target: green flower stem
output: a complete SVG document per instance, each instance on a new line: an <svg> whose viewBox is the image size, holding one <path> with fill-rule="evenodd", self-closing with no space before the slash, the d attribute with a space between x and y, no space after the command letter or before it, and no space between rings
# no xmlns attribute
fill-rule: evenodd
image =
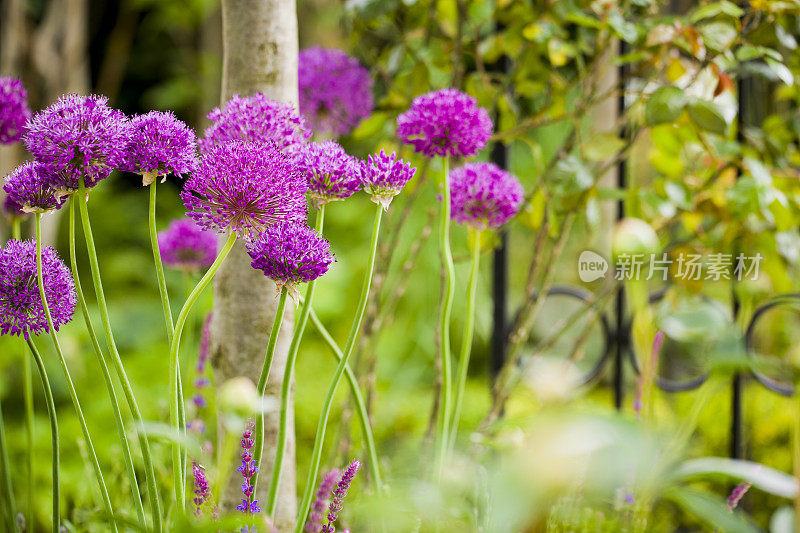
<svg viewBox="0 0 800 533"><path fill-rule="evenodd" d="M10 463L8 455L5 433L4 422L2 414L2 410L0 407L0 466L2 466L4 500L6 509L5 516L5 520L8 531L12 531L15 529L14 522L14 517L16 517L16 506L10 472Z"/></svg>
<svg viewBox="0 0 800 533"><path fill-rule="evenodd" d="M26 332L26 339L32 355L37 365L44 390L46 403L51 430L52 452L52 511L53 515L52 522L52 529L53 533L60 533L60 456L59 449L60 445L59 438L56 409L49 381L43 361L39 352L30 336L30 332ZM33 530L33 521L27 524L28 530Z"/></svg>
<svg viewBox="0 0 800 533"><path fill-rule="evenodd" d="M442 305L439 328L442 377L440 411L438 421L437 455L438 475L441 476L447 452L449 442L448 431L450 426L451 378L450 317L452 309L455 285L454 267L450 242L450 215L451 207L449 177L449 158L443 157L442 198L442 206L440 216L440 252L445 272L444 300Z"/></svg>
<svg viewBox="0 0 800 533"><path fill-rule="evenodd" d="M457 438L465 389L468 373L474 329L474 320L477 284L478 279L481 248L480 245L481 231L471 228L469 229L473 238L473 250L470 274L468 285L466 319L459 361L455 401L453 413L452 429L450 435L450 448L454 448Z"/></svg>
<svg viewBox="0 0 800 533"><path fill-rule="evenodd" d="M135 471L135 467L125 429L123 418L119 401L107 363L100 347L96 333L89 314L81 284L78 270L75 245L75 203L70 200L69 211L69 250L70 262L77 298L92 345L103 375L111 403L118 435L122 449L124 461L128 476L139 523L143 530L147 528L143 504Z"/></svg>
<svg viewBox="0 0 800 533"><path fill-rule="evenodd" d="M305 519L310 507L319 470L326 429L334 396L356 344L363 319L370 291L382 215L384 210L382 205L377 204L373 226L368 264L363 283L361 295L344 351L331 381L320 416L314 445L309 473L294 533L301 533L304 527Z"/></svg>
<svg viewBox="0 0 800 533"><path fill-rule="evenodd" d="M277 504L277 498L285 452L288 428L289 400L294 373L294 369L300 343L302 339L310 311L316 284L316 279L307 284L304 302L296 322L287 356L281 388L278 435L276 447L276 451L265 508L265 512L269 517L274 517ZM317 212L315 228L317 234L321 234L324 223L324 205L322 205ZM261 464L257 463L257 467L261 468Z"/></svg>
<svg viewBox="0 0 800 533"><path fill-rule="evenodd" d="M255 439L256 465L260 465L263 457L263 447L265 427L264 426L264 411L262 405L264 395L274 357L275 349L283 320L288 293L287 286L281 287L276 312L267 345L264 361L257 386L259 401L255 427L256 431ZM258 471L251 481L255 491L258 479Z"/></svg>
<svg viewBox="0 0 800 533"><path fill-rule="evenodd" d="M76 391L73 384L63 352L60 345L47 300L43 280L42 255L41 214L36 212L35 217L36 245L36 257L38 288L53 345L59 358L73 405L80 423L87 451L93 467L103 502L112 530L117 531L117 525L113 518L113 512L110 499L102 473Z"/></svg>
<svg viewBox="0 0 800 533"><path fill-rule="evenodd" d="M181 413L183 405L179 398L181 394L179 388L179 349L182 331L191 309L203 291L212 279L235 243L237 238L235 232L231 232L225 244L212 265L195 287L182 307L177 319L170 347L170 358L169 362L170 376L170 418L176 433L183 434L185 430L185 424L181 428L181 420L185 420L185 413ZM185 467L181 464L183 457L181 446L177 441L172 444L173 470L177 507L180 513L185 512L185 477L181 477L185 471Z"/></svg>
<svg viewBox="0 0 800 533"><path fill-rule="evenodd" d="M121 383L126 400L135 422L144 465L154 532L160 533L163 529L158 491L148 437L144 429L144 422L129 379L123 365L112 331L107 303L105 298L94 240L88 213L87 194L83 180L79 180L79 189L77 193L77 197L82 226L90 264L92 279L97 300L106 340L116 372Z"/></svg>
<svg viewBox="0 0 800 533"><path fill-rule="evenodd" d="M348 363L345 367L345 376L347 379L350 390L355 402L363 437L370 459L370 467L376 492L377 493L382 489L383 485L382 481L373 431L370 422L365 402L356 377ZM342 360L343 355L341 350L331 335L322 323L312 308L310 314L311 320L324 340L328 345L338 362Z"/></svg>

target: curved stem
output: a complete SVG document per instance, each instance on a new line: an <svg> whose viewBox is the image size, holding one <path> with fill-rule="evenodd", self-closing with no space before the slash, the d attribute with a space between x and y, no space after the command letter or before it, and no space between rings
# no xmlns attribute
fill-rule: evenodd
<svg viewBox="0 0 800 533"><path fill-rule="evenodd" d="M25 336L32 355L37 365L44 390L46 403L51 430L52 452L52 480L53 484L52 495L52 529L53 533L60 533L60 457L59 448L60 446L56 410L52 392L43 361L38 350L30 337L29 332L25 332ZM33 529L32 521L28 526L28 531Z"/></svg>
<svg viewBox="0 0 800 533"><path fill-rule="evenodd" d="M263 402L264 395L274 357L275 349L283 320L288 292L286 286L282 286L280 292L280 294L272 328L269 337L264 361L257 386L259 401ZM263 457L263 447L265 427L264 426L264 412L263 407L259 404L256 420L256 434L255 438L256 464L260 469L261 462ZM255 492L258 480L258 470L251 481Z"/></svg>
<svg viewBox="0 0 800 533"><path fill-rule="evenodd" d="M77 298L96 357L101 369L111 403L118 435L122 449L124 462L128 475L138 519L142 528L147 529L143 504L135 472L135 468L126 433L119 401L108 366L99 344L96 333L89 314L81 284L78 270L75 246L75 203L70 201L69 210L69 252L70 262Z"/></svg>
<svg viewBox="0 0 800 533"><path fill-rule="evenodd" d="M144 465L154 532L159 533L163 530L161 519L161 509L148 436L144 430L144 422L130 382L124 367L113 336L107 304L104 294L95 245L88 213L87 194L83 180L79 180L78 203L81 220L91 271L94 288L106 340L117 375L122 385L126 400L135 422Z"/></svg>
<svg viewBox="0 0 800 533"><path fill-rule="evenodd" d="M2 469L4 499L7 507L7 512L3 513L8 531L12 531L15 529L14 520L16 516L16 506L10 472L10 465L5 434L5 429L4 420L2 414L2 410L0 407L0 465Z"/></svg>
<svg viewBox="0 0 800 533"><path fill-rule="evenodd" d="M468 286L467 305L463 338L459 360L455 402L454 406L452 428L450 434L450 449L454 447L457 439L463 400L467 378L473 338L476 295L481 250L480 243L481 234L480 230L470 229L473 239L473 251L471 268Z"/></svg>
<svg viewBox="0 0 800 533"><path fill-rule="evenodd" d="M177 319L170 347L169 369L170 373L170 413L171 421L176 432L181 435L186 428L181 426L181 420L185 420L185 413L181 414L182 404L179 400L180 392L178 388L179 370L179 349L182 331L191 309L204 289L208 285L235 243L236 239L236 233L232 232L214 262L192 291L183 306ZM172 446L173 470L177 508L181 514L185 512L185 478L181 477L184 469L181 463L183 456L179 442L174 442Z"/></svg>
<svg viewBox="0 0 800 533"><path fill-rule="evenodd" d="M363 437L365 442L370 459L370 466L373 476L373 481L375 485L376 493L380 491L383 486L378 459L377 449L375 443L373 431L370 422L363 395L359 387L358 381L349 364L345 366L345 375L356 406ZM341 361L343 355L341 350L331 335L322 323L312 308L310 314L311 320L337 360L337 362Z"/></svg>
<svg viewBox="0 0 800 533"><path fill-rule="evenodd" d="M303 529L313 495L320 464L326 429L334 396L350 357L353 353L361 326L369 295L371 284L383 209L382 205L377 204L373 226L370 248L370 254L362 288L361 295L344 351L332 379L324 402L322 411L319 418L309 473L294 533L301 533Z"/></svg>
<svg viewBox="0 0 800 533"><path fill-rule="evenodd" d="M443 157L442 206L440 216L440 252L445 272L444 300L442 305L439 328L442 381L440 410L438 422L437 459L437 470L440 477L447 453L447 449L449 441L448 432L450 424L451 374L450 335L450 318L452 307L455 282L453 261L450 243L450 215L451 207L449 177L449 158Z"/></svg>
<svg viewBox="0 0 800 533"><path fill-rule="evenodd" d="M296 323L287 356L281 388L278 435L276 447L276 452L267 497L267 502L265 506L265 511L268 516L274 517L277 504L277 499L285 452L288 428L289 400L294 373L294 369L300 342L301 342L311 307L316 283L315 279L307 284L305 298L298 318ZM317 213L315 228L317 234L321 234L324 224L324 216L325 206L321 205Z"/></svg>
<svg viewBox="0 0 800 533"><path fill-rule="evenodd" d="M92 465L112 530L118 531L114 517L110 499L92 441L68 367L60 345L47 299L43 281L41 229L41 213L36 213L35 217L37 278L40 297L52 341L62 367L70 396L80 424L88 454Z"/></svg>

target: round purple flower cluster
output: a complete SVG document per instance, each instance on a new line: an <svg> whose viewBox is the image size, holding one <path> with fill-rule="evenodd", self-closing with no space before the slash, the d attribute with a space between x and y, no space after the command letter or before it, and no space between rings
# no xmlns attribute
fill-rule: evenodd
<svg viewBox="0 0 800 533"><path fill-rule="evenodd" d="M2 208L3 213L8 220L11 221L25 218L28 215L22 210L22 206L6 195L3 201Z"/></svg>
<svg viewBox="0 0 800 533"><path fill-rule="evenodd" d="M37 283L36 245L34 241L9 240L0 252L0 330L1 334L24 335L27 340L30 331L35 334L49 330ZM52 247L47 246L42 249L42 265L45 294L51 313L55 330L72 319L77 299L72 278L69 270Z"/></svg>
<svg viewBox="0 0 800 533"><path fill-rule="evenodd" d="M57 102L32 117L24 137L26 147L40 164L41 172L49 184L59 191L72 192L79 188L79 180L83 178L86 188L94 187L99 181L108 177L113 169L119 167L125 156L130 134L129 121L122 112L108 107L106 97L93 95L87 96L69 94L61 97Z"/></svg>
<svg viewBox="0 0 800 533"><path fill-rule="evenodd" d="M476 99L455 89L444 89L425 94L414 99L410 108L397 118L397 134L404 143L412 145L416 152L425 154L429 157L437 156L469 157L485 147L492 133L493 124L486 110L478 106Z"/></svg>
<svg viewBox="0 0 800 533"><path fill-rule="evenodd" d="M166 266L180 270L195 271L210 267L216 258L217 252L217 239L215 233L203 230L192 219L178 219L172 221L167 229L158 233L158 243L163 262Z"/></svg>
<svg viewBox="0 0 800 533"><path fill-rule="evenodd" d="M304 146L300 152L297 159L298 168L302 173L308 184L308 192L314 204L318 207L331 201L339 200L349 197L361 188L360 176L360 167L354 158L348 155L338 143L331 141L317 143L310 143Z"/></svg>
<svg viewBox="0 0 800 533"><path fill-rule="evenodd" d="M313 47L299 52L298 65L299 99L300 112L316 133L328 133L338 136L346 134L356 127L361 120L369 115L373 109L372 82L368 70L361 66L357 60L349 56L342 50Z"/></svg>
<svg viewBox="0 0 800 533"><path fill-rule="evenodd" d="M335 259L331 251L329 242L305 224L281 224L270 228L250 241L247 246L253 268L261 270L279 286L287 286L292 287L300 283L310 282L326 273Z"/></svg>
<svg viewBox="0 0 800 533"><path fill-rule="evenodd" d="M516 177L491 163L483 162L479 163L469 163L450 172L451 190L451 218L459 223L470 225L478 229L496 228L504 224L518 212L523 199L524 191Z"/></svg>
<svg viewBox="0 0 800 533"><path fill-rule="evenodd" d="M27 104L27 92L20 80L10 77L0 77L0 144L8 144L18 142L22 137L27 122L31 116L31 112Z"/></svg>
<svg viewBox="0 0 800 533"><path fill-rule="evenodd" d="M181 195L187 210L187 215L203 228L223 232L229 229L245 233L262 230L276 224L290 222L303 222L306 218L306 200L304 195L307 185L288 156L273 145L235 141L210 147L201 157L197 168L187 181Z"/></svg>
<svg viewBox="0 0 800 533"><path fill-rule="evenodd" d="M371 195L371 200L387 208L392 200L415 174L417 168L412 168L410 164L397 157L396 152L389 155L382 149L379 154L369 155L367 162L362 162L360 179L364 191Z"/></svg>
<svg viewBox="0 0 800 533"><path fill-rule="evenodd" d="M305 143L311 134L306 128L303 120L291 105L269 99L260 92L248 97L242 97L235 95L221 107L213 109L206 117L213 122L204 132L204 138L200 140L201 151L208 151L214 146L237 140L261 143L273 143L281 149L292 150Z"/></svg>
<svg viewBox="0 0 800 533"><path fill-rule="evenodd" d="M23 212L44 212L61 208L64 202L63 197L56 197L54 189L47 184L40 172L40 165L35 161L23 163L6 176L5 183L3 189L6 193L9 200L20 207Z"/></svg>
<svg viewBox="0 0 800 533"><path fill-rule="evenodd" d="M137 115L130 120L130 140L121 169L143 175L143 185L149 185L159 176L170 174L180 175L191 171L196 167L197 161L196 149L197 141L194 131L181 121L171 112L152 111L142 115Z"/></svg>

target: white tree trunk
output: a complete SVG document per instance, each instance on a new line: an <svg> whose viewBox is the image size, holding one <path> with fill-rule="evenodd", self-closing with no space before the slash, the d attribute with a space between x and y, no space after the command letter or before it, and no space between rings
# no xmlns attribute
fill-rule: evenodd
<svg viewBox="0 0 800 533"><path fill-rule="evenodd" d="M298 97L297 76L297 21L294 0L222 0L223 49L222 102L227 100L234 94L249 95L260 91L270 98L297 105ZM277 303L275 285L260 272L253 269L242 244L237 243L216 276L214 286L214 316L211 327L212 359L218 382L236 376L246 376L257 382L264 358L267 342ZM273 519L279 531L291 530L296 512L294 417L290 415L287 447L285 454L276 515ZM266 391L266 399L277 405L293 321L291 309L287 309ZM278 426L278 409L265 415L264 454L259 477L258 500L265 500L275 454ZM241 499L240 480L232 476L222 501L227 510L233 508Z"/></svg>

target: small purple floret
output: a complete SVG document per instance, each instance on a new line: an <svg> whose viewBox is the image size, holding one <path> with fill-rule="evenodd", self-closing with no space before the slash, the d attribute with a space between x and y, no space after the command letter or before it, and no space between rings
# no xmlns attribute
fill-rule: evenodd
<svg viewBox="0 0 800 533"><path fill-rule="evenodd" d="M393 153L389 155L382 149L378 154L369 155L367 160L361 163L361 181L364 191L371 195L371 200L387 209L391 201L414 175L417 170Z"/></svg>
<svg viewBox="0 0 800 533"><path fill-rule="evenodd" d="M25 126L32 115L27 103L27 92L20 80L10 77L0 76L0 144L9 144L17 142L23 137Z"/></svg>
<svg viewBox="0 0 800 533"><path fill-rule="evenodd" d="M516 177L491 163L468 163L463 166L455 169L450 173L451 203L451 218L459 223L470 225L478 229L495 229L506 223L518 212L523 199L524 191Z"/></svg>
<svg viewBox="0 0 800 533"><path fill-rule="evenodd" d="M121 169L142 175L145 185L152 183L157 176L165 176L169 174L180 175L193 171L197 164L197 139L194 131L181 121L171 112L152 111L145 114L134 116L130 121L131 137Z"/></svg>
<svg viewBox="0 0 800 533"><path fill-rule="evenodd" d="M298 167L308 184L308 194L317 207L329 202L349 197L361 188L360 175L360 165L352 156L348 155L338 143L331 141L317 143L309 143L300 150L297 161Z"/></svg>
<svg viewBox="0 0 800 533"><path fill-rule="evenodd" d="M49 184L59 191L74 192L79 188L79 181L82 177L86 187L91 188L110 175L114 168L118 168L124 159L130 136L129 122L123 113L108 107L106 97L97 95L83 96L69 94L63 96L55 103L32 117L24 137L25 145L41 165L42 172Z"/></svg>
<svg viewBox="0 0 800 533"><path fill-rule="evenodd" d="M34 241L9 240L0 252L0 332L4 334L29 336L29 331L36 335L43 331L50 332L38 288L36 258L36 245ZM59 326L67 323L72 319L77 299L71 274L69 270L52 247L45 246L42 250L43 283L54 326L57 331Z"/></svg>
<svg viewBox="0 0 800 533"><path fill-rule="evenodd" d="M10 200L21 207L22 211L30 213L36 212L41 213L61 208L64 202L64 197L56 197L56 192L45 180L40 171L40 165L35 161L24 163L17 167L6 177L3 189Z"/></svg>
<svg viewBox="0 0 800 533"><path fill-rule="evenodd" d="M356 59L349 56L342 50L313 47L299 52L298 70L300 112L316 133L331 134L338 136L349 133L361 120L369 115L373 108L372 81L368 70L361 66Z"/></svg>
<svg viewBox="0 0 800 533"><path fill-rule="evenodd" d="M470 157L485 147L492 133L493 125L488 113L484 108L478 106L476 99L455 89L444 89L425 94L414 99L410 108L397 118L397 134L404 143L412 145L416 152L425 154L429 157L439 156Z"/></svg>
<svg viewBox="0 0 800 533"><path fill-rule="evenodd" d="M252 239L247 245L248 252L252 260L251 265L255 268L261 270L280 287L286 285L290 290L300 283L307 283L325 274L335 259L331 251L329 242L303 223L301 224L286 224L274 226Z"/></svg>
<svg viewBox="0 0 800 533"><path fill-rule="evenodd" d="M176 219L171 222L168 228L158 233L158 243L163 262L166 266L176 269L188 271L197 271L210 267L216 258L217 252L217 238L214 232L204 230L191 219Z"/></svg>

